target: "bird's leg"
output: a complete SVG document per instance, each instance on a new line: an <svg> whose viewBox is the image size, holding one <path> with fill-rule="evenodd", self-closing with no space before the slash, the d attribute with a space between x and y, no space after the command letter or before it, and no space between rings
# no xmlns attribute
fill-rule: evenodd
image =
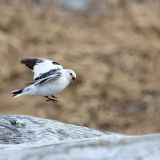
<svg viewBox="0 0 160 160"><path fill-rule="evenodd" d="M51 101L55 103L58 101L54 98L51 98L47 96L44 96L48 99L45 101Z"/></svg>

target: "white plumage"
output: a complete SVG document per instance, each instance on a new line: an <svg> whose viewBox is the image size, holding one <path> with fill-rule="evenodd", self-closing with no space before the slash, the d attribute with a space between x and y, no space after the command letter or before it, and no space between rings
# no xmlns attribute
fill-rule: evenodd
<svg viewBox="0 0 160 160"><path fill-rule="evenodd" d="M34 74L33 79L34 77L34 81L27 83L30 84L30 85L22 89L17 90L13 91L12 92L14 98L23 95L36 95L43 96L47 98L47 101L50 101L57 102L55 95L60 92L68 86L76 77L76 75L74 71L69 69L63 69L63 67L59 64L58 63L47 59L39 58L25 58L21 60L21 63L26 65L28 68L32 69L32 70Z"/></svg>
<svg viewBox="0 0 160 160"><path fill-rule="evenodd" d="M47 59L40 58L36 60L40 62L36 64L33 69L34 75L34 79L35 79L42 74L47 72L53 69L63 69L63 67L59 64L58 63ZM20 61L22 62L25 60Z"/></svg>

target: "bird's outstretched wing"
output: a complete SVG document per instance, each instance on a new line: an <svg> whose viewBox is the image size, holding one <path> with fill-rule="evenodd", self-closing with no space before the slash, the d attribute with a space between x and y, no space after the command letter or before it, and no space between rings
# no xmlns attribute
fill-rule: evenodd
<svg viewBox="0 0 160 160"><path fill-rule="evenodd" d="M57 62L46 59L40 58L25 58L21 60L21 63L24 64L34 72L34 80L36 80L40 79L45 78L52 74L56 71L60 69L63 69L63 67L58 63Z"/></svg>

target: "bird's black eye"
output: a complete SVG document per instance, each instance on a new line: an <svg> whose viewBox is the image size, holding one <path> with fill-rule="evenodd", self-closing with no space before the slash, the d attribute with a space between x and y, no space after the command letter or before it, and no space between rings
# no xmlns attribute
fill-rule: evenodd
<svg viewBox="0 0 160 160"><path fill-rule="evenodd" d="M69 74L72 76L72 73Z"/></svg>

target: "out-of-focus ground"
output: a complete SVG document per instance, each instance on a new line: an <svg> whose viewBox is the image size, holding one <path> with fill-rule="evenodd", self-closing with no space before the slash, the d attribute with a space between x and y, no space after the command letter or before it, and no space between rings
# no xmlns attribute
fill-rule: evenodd
<svg viewBox="0 0 160 160"><path fill-rule="evenodd" d="M16 0L12 1L8 0L1 0L0 3L0 98L0 114L25 114L54 119L65 122L111 131L133 134L160 132L160 33L160 0L102 0L92 4L85 12L74 12L65 10L60 6L56 0ZM64 92L58 95L60 101L55 104L46 102L42 97L23 96L13 100L10 92L15 89L23 87L27 81L32 80L31 71L19 63L20 59L24 57L42 57L51 59L60 63L66 68L71 68L75 70L77 74L77 81L69 86Z"/></svg>

